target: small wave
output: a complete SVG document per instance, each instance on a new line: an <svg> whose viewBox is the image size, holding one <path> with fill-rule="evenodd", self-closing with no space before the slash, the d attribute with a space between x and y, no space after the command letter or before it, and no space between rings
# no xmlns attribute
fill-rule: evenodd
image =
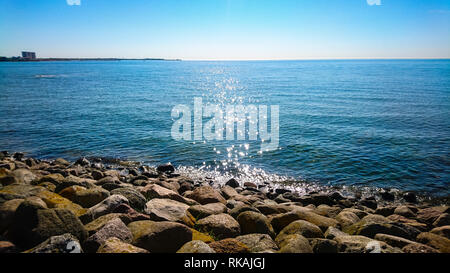
<svg viewBox="0 0 450 273"><path fill-rule="evenodd" d="M55 78L59 77L58 75L54 75L48 74L50 75L42 74L38 74L40 75L35 75L35 78Z"/></svg>

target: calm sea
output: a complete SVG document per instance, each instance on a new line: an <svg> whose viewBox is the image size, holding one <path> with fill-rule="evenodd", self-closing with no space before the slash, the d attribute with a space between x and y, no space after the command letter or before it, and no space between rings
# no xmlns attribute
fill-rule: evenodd
<svg viewBox="0 0 450 273"><path fill-rule="evenodd" d="M237 62L163 61L111 61L0 63L0 150L25 151L28 155L43 158L63 157L69 159L85 156L116 157L155 165L160 163L171 162L186 172L223 179L230 176L238 176L245 180L264 181L291 178L319 185L387 187L440 195L450 195L450 60L345 60L339 61L254 61ZM171 113L173 106L183 104L193 108L194 97L202 97L204 103L242 105L279 105L279 149L259 154L260 141L174 141L171 135L172 120Z"/></svg>

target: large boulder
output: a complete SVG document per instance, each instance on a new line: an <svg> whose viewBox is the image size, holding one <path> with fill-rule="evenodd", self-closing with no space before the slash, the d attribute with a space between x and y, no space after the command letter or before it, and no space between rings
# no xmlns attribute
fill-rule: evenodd
<svg viewBox="0 0 450 273"><path fill-rule="evenodd" d="M298 220L291 223L282 230L278 235L276 239L276 241L283 241L283 237L289 236L293 234L297 234L301 235L306 238L323 238L324 236L320 228L317 226L313 224L303 220Z"/></svg>
<svg viewBox="0 0 450 273"><path fill-rule="evenodd" d="M269 235L265 234L259 234L253 233L255 234L249 234L236 237L235 239L246 245L252 253L267 252L275 252L279 250L278 246L275 242Z"/></svg>
<svg viewBox="0 0 450 273"><path fill-rule="evenodd" d="M401 248L405 247L407 245L415 243L414 241L408 240L404 238L380 233L381 234L376 234L375 237L376 240L384 242L391 246Z"/></svg>
<svg viewBox="0 0 450 273"><path fill-rule="evenodd" d="M251 211L245 211L240 214L237 218L241 230L241 234L245 235L246 234L258 233L263 234L267 234L273 238L275 237L274 231L267 217L263 214Z"/></svg>
<svg viewBox="0 0 450 273"><path fill-rule="evenodd" d="M185 224L191 227L195 226L194 225L195 219L188 211L189 206L183 203L176 201L168 199L152 199L146 203L145 209L145 213L149 215L151 220L158 221L164 221L177 222Z"/></svg>
<svg viewBox="0 0 450 273"><path fill-rule="evenodd" d="M64 209L44 209L38 204L24 200L17 209L10 227L9 231L14 243L23 248L28 248L33 247L49 238L53 236L62 235L66 233L70 233L81 241L84 241L87 237L88 233L80 221L72 211Z"/></svg>
<svg viewBox="0 0 450 273"><path fill-rule="evenodd" d="M448 226L443 226L432 229L430 232L440 236L442 236L448 239L450 239L450 225L446 225Z"/></svg>
<svg viewBox="0 0 450 273"><path fill-rule="evenodd" d="M417 242L425 244L439 250L441 252L446 253L450 253L450 240L442 236L432 233L428 232L424 232L419 234L416 239Z"/></svg>
<svg viewBox="0 0 450 273"><path fill-rule="evenodd" d="M218 214L216 215L212 215L202 219L197 222L197 226L200 231L206 232L219 239L230 238L234 237L239 236L241 231L239 223L232 217L227 214Z"/></svg>
<svg viewBox="0 0 450 273"><path fill-rule="evenodd" d="M360 221L360 219L355 213L348 211L343 211L339 213L335 218L343 228L354 224Z"/></svg>
<svg viewBox="0 0 450 273"><path fill-rule="evenodd" d="M450 225L450 214L448 213L443 213L433 222L433 226L437 227Z"/></svg>
<svg viewBox="0 0 450 273"><path fill-rule="evenodd" d="M119 254L120 253L149 253L146 249L139 248L128 243L123 242L119 239L114 237L112 237L108 239L98 248L97 253Z"/></svg>
<svg viewBox="0 0 450 273"><path fill-rule="evenodd" d="M110 193L106 190L100 187L97 187L89 189L81 186L74 185L66 188L59 192L59 195L68 199L75 203L80 205L85 208L89 208L99 203L105 199L110 196Z"/></svg>
<svg viewBox="0 0 450 273"><path fill-rule="evenodd" d="M338 244L339 252L350 253L399 253L403 252L400 249L392 247L383 242L377 241L367 237L358 235L357 236L353 236L347 235L349 236L339 236L334 239Z"/></svg>
<svg viewBox="0 0 450 273"><path fill-rule="evenodd" d="M210 203L215 203L219 202L225 204L226 204L226 201L224 197L216 190L209 186L202 186L197 188L192 192L193 193L187 195L186 197L194 200L198 202L203 205Z"/></svg>
<svg viewBox="0 0 450 273"><path fill-rule="evenodd" d="M182 247L186 243L192 240L192 231L186 226L182 224L173 222L165 222L143 221L137 221L129 224L128 227L133 235L133 240L132 244L138 247L143 248L153 253L174 253Z"/></svg>
<svg viewBox="0 0 450 273"><path fill-rule="evenodd" d="M448 206L436 206L438 207L433 207L422 209L421 209L417 212L416 219L420 222L424 223L431 226L432 225L434 221L436 221L439 216L447 210L448 210Z"/></svg>
<svg viewBox="0 0 450 273"><path fill-rule="evenodd" d="M307 239L301 235L299 234L292 234L288 236L285 236L277 240L276 241L280 247L280 253L313 253L313 251Z"/></svg>
<svg viewBox="0 0 450 273"><path fill-rule="evenodd" d="M358 222L350 226L344 227L343 231L351 235L360 235L372 238L374 238L376 234L381 233L396 236L402 237L408 239L413 239L418 233L418 231L412 227L405 226L400 223L392 222L387 218L380 215L369 215L366 216Z"/></svg>
<svg viewBox="0 0 450 273"><path fill-rule="evenodd" d="M46 189L42 187L23 184L13 184L0 188L0 203L2 203L9 200L18 199L24 199L31 196L36 196L39 192L46 191L48 191Z"/></svg>
<svg viewBox="0 0 450 273"><path fill-rule="evenodd" d="M88 209L86 213L80 216L80 220L84 223L87 223L99 217L110 213L114 211L119 205L123 204L127 204L129 203L127 199L123 196L121 195L112 195L107 198L98 204Z"/></svg>
<svg viewBox="0 0 450 273"><path fill-rule="evenodd" d="M188 198L186 198L180 195L176 192L156 184L150 184L141 189L141 193L148 199L152 199L156 198L161 199L168 199L173 200L184 203L190 205L194 205L198 204L197 202Z"/></svg>
<svg viewBox="0 0 450 273"><path fill-rule="evenodd" d="M188 242L181 247L177 252L178 253L216 253L209 245L202 241L198 240L196 240Z"/></svg>
<svg viewBox="0 0 450 273"><path fill-rule="evenodd" d="M47 204L48 208L56 208L67 209L71 211L78 217L86 212L87 210L79 205L75 203L74 203L68 199L63 197L58 194L45 190L35 194L37 195L35 196L40 198Z"/></svg>
<svg viewBox="0 0 450 273"><path fill-rule="evenodd" d="M340 224L336 220L331 218L319 215L311 211L311 209L305 208L297 208L290 212L279 215L272 218L271 223L275 231L275 232L279 232L286 226L292 222L298 220L304 220L314 224L318 226L322 231L326 231L329 226L336 227Z"/></svg>
<svg viewBox="0 0 450 273"><path fill-rule="evenodd" d="M88 238L83 244L83 248L86 252L91 253L96 252L101 245L105 243L108 238L114 237L119 239L126 243L132 243L132 235L130 231L124 223L118 218L112 220L107 223L98 231L93 235Z"/></svg>
<svg viewBox="0 0 450 273"><path fill-rule="evenodd" d="M409 244L402 248L402 251L405 253L440 253L439 251L427 245L426 245L419 243L411 243L413 244Z"/></svg>
<svg viewBox="0 0 450 273"><path fill-rule="evenodd" d="M249 253L250 251L248 247L243 243L233 238L229 238L210 243L209 246L217 253L232 253L230 254L237 253Z"/></svg>
<svg viewBox="0 0 450 273"><path fill-rule="evenodd" d="M133 188L129 187L125 188L118 188L111 191L111 194L115 194L124 196L129 201L129 205L133 208L137 210L142 211L144 208L147 200L146 199L139 191Z"/></svg>
<svg viewBox="0 0 450 273"><path fill-rule="evenodd" d="M132 220L127 214L121 213L109 213L100 217L85 225L85 228L88 232L89 236L93 235L94 234L104 227L107 223L115 219L119 219L126 225L133 221Z"/></svg>
<svg viewBox="0 0 450 273"><path fill-rule="evenodd" d="M328 239L319 238L315 238L310 240L310 244L312 248L314 253L324 254L327 253L338 253L338 245L336 241Z"/></svg>
<svg viewBox="0 0 450 273"><path fill-rule="evenodd" d="M51 237L37 246L25 252L27 253L83 253L81 246L78 239L69 233L65 234Z"/></svg>
<svg viewBox="0 0 450 273"><path fill-rule="evenodd" d="M7 230L13 219L15 211L16 211L19 206L24 200L25 199L13 199L7 201L0 205L0 234L1 234L6 230Z"/></svg>
<svg viewBox="0 0 450 273"><path fill-rule="evenodd" d="M202 205L196 205L189 207L188 211L190 212L195 219L201 219L214 214L226 213L228 210L226 206L224 204L220 203L208 203L210 204Z"/></svg>

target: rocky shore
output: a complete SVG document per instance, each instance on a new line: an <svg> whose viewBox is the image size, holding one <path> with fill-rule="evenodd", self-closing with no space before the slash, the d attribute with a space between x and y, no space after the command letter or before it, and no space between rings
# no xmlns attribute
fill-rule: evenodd
<svg viewBox="0 0 450 273"><path fill-rule="evenodd" d="M169 164L152 168L138 163L117 161L111 162L101 159L81 158L74 162L69 162L63 159L41 160L26 157L21 153L0 152L0 253L177 253L398 253L450 253L450 210L448 204L436 204L419 202L413 193L402 194L402 203L394 202L394 194L388 191L380 192L379 196L357 197L345 197L338 191L327 193L312 192L301 196L291 190L229 179L223 186L207 180L196 181L184 175L177 174L175 168Z"/></svg>

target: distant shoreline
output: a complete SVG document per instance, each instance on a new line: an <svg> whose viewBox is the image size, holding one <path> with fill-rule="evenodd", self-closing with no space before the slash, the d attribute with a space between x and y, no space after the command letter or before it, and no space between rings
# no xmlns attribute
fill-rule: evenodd
<svg viewBox="0 0 450 273"><path fill-rule="evenodd" d="M26 59L13 57L11 58L4 57L0 57L0 62L38 62L59 61L124 61L135 60L156 61L183 61L180 59L175 59L153 58L146 58L140 59L134 58L124 58L126 59L120 58L48 58Z"/></svg>

